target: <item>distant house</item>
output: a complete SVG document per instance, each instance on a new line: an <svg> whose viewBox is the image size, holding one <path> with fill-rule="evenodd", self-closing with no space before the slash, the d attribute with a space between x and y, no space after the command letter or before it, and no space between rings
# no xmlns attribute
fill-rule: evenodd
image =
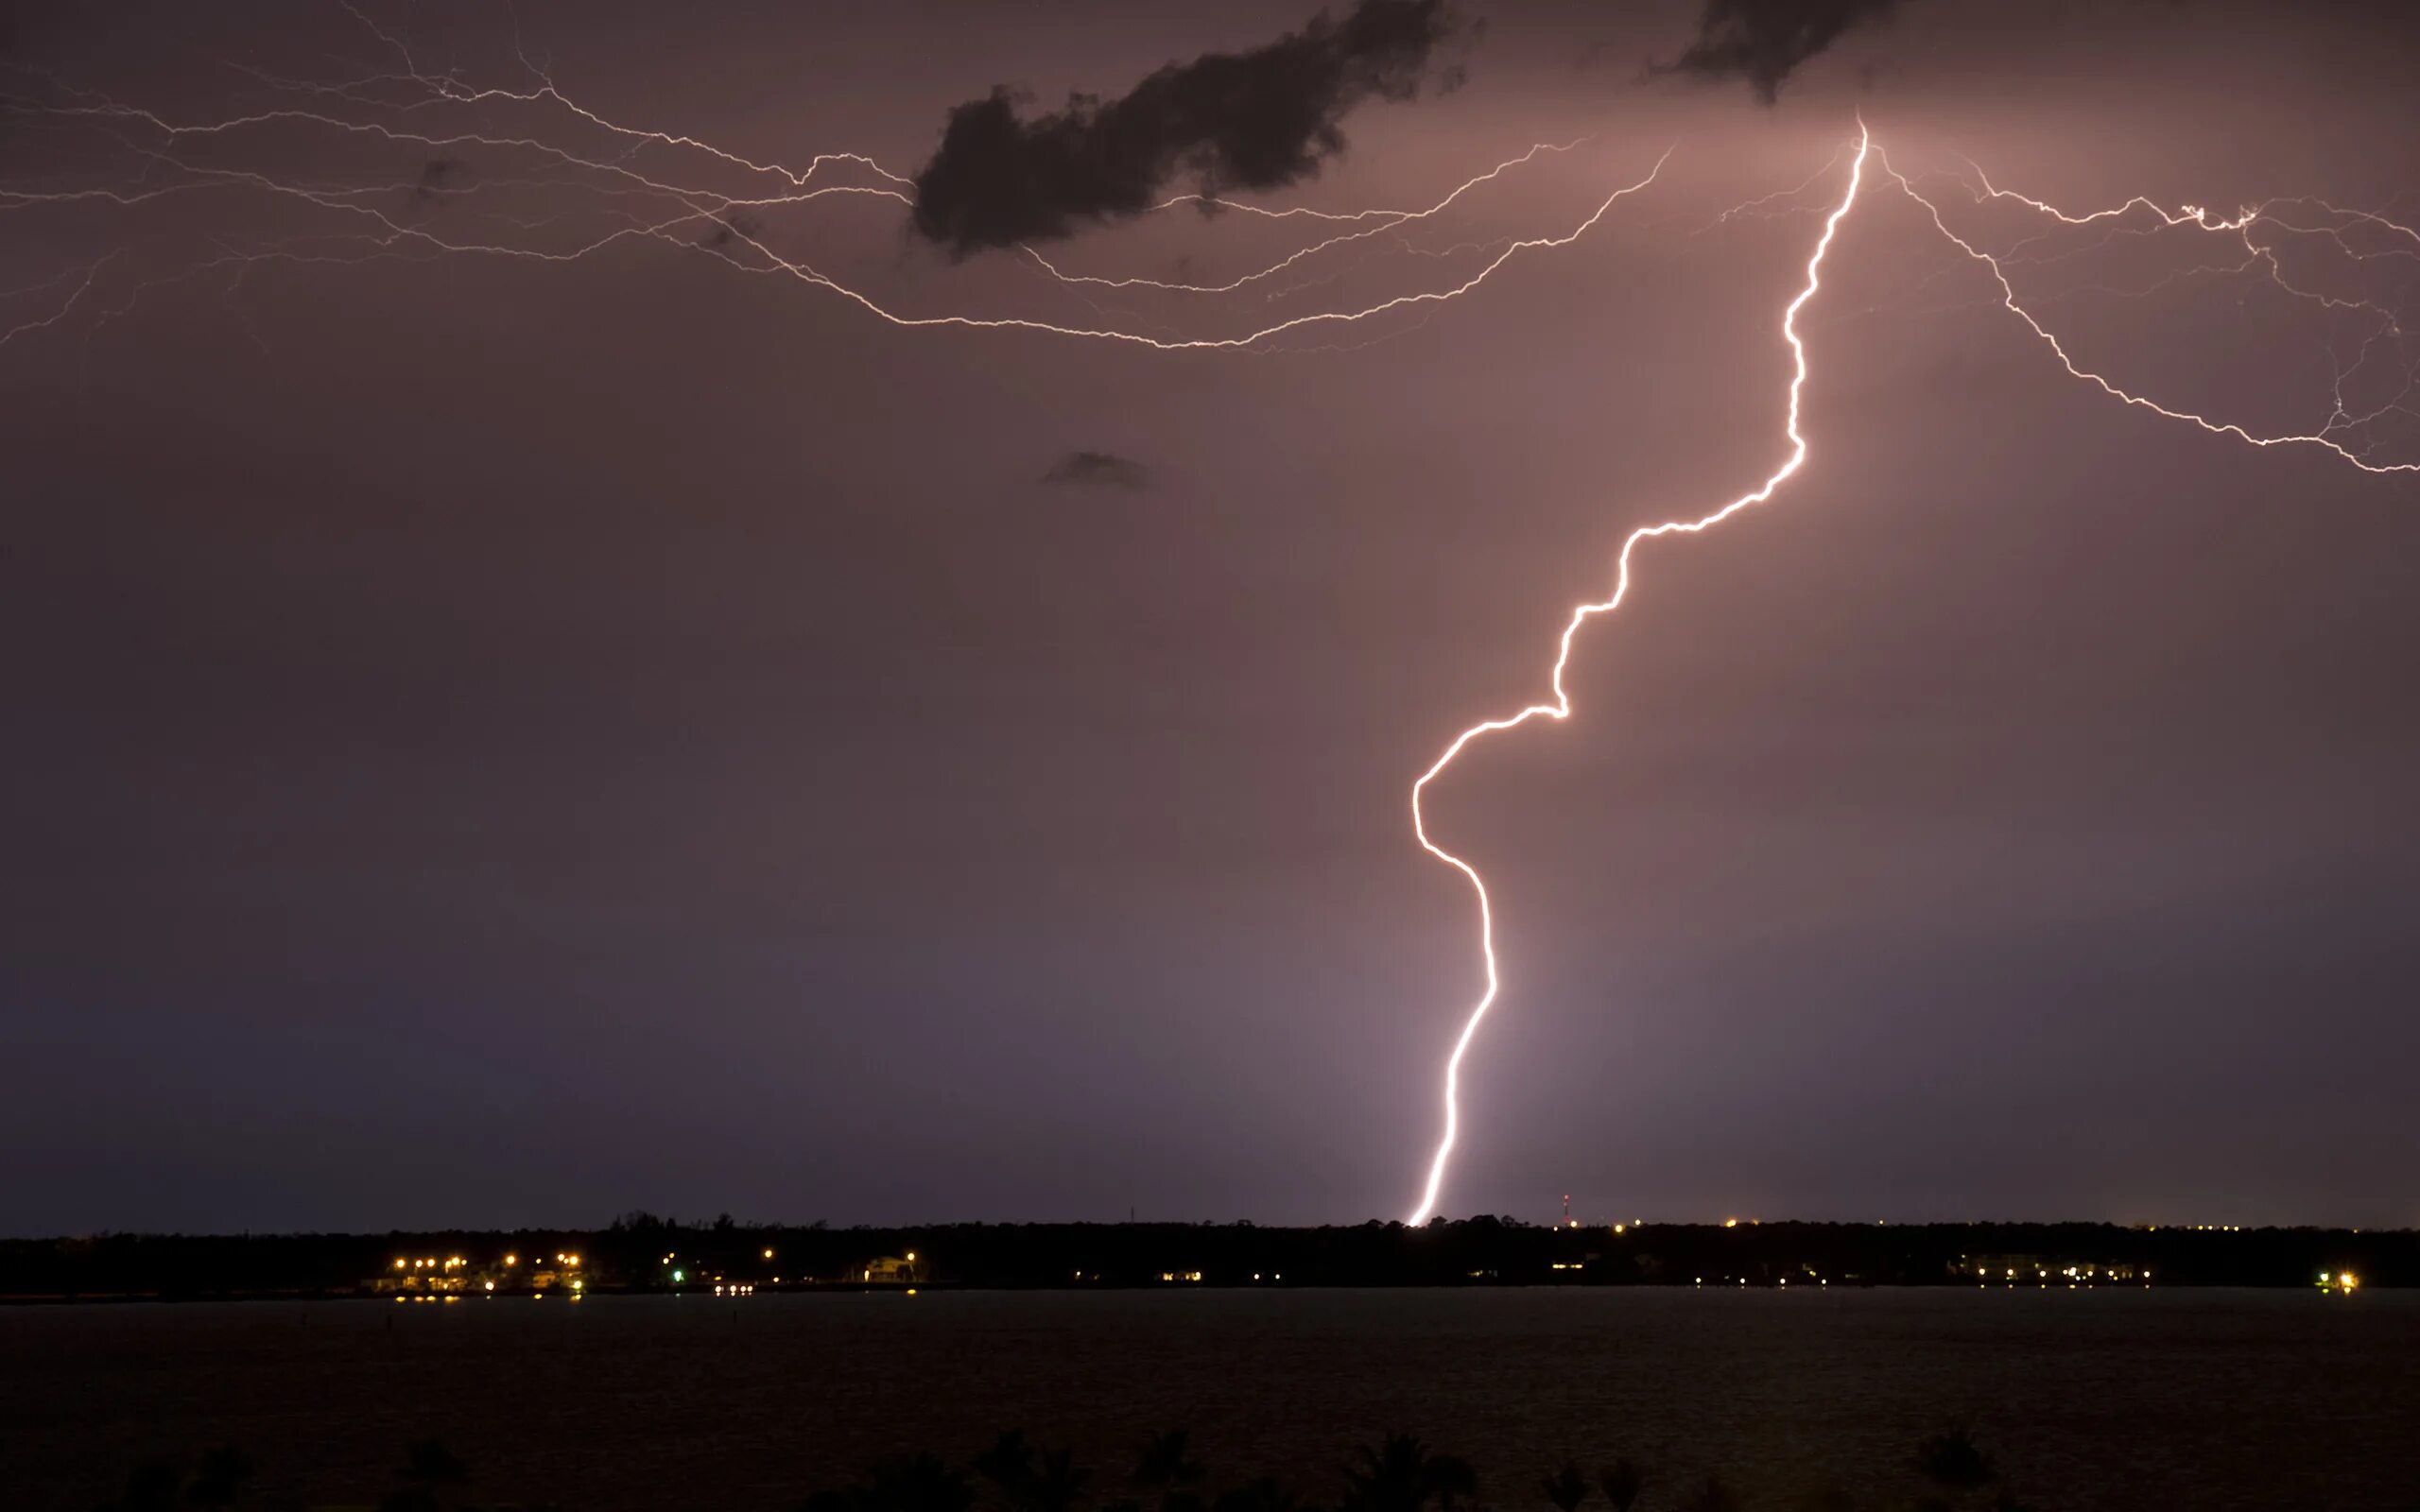
<svg viewBox="0 0 2420 1512"><path fill-rule="evenodd" d="M914 1283L924 1280L923 1267L915 1252L911 1251L902 1256L884 1257L866 1262L860 1268L860 1273L856 1279L862 1282L886 1283Z"/></svg>

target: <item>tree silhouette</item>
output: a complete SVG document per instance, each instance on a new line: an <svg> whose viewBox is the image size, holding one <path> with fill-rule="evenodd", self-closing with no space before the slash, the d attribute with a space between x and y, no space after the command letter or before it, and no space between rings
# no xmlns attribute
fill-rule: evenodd
<svg viewBox="0 0 2420 1512"><path fill-rule="evenodd" d="M1066 1512L1081 1496L1092 1476L1091 1469L1074 1465L1072 1447L1063 1447L1042 1451L1040 1468L1034 1478L1028 1504L1033 1512Z"/></svg>
<svg viewBox="0 0 2420 1512"><path fill-rule="evenodd" d="M1191 1488L1205 1476L1203 1465L1188 1457L1189 1434L1179 1427L1150 1435L1140 1449L1131 1479L1138 1487L1160 1492L1159 1512L1208 1512L1201 1496Z"/></svg>
<svg viewBox="0 0 2420 1512"><path fill-rule="evenodd" d="M221 1446L206 1452L199 1467L185 1491L186 1500L199 1506L217 1508L232 1505L255 1469L248 1457L231 1446Z"/></svg>
<svg viewBox="0 0 2420 1512"><path fill-rule="evenodd" d="M870 1483L856 1498L862 1512L968 1512L975 1500L975 1491L965 1475L932 1454L891 1455L874 1465Z"/></svg>
<svg viewBox="0 0 2420 1512"><path fill-rule="evenodd" d="M441 1487L459 1487L471 1479L466 1466L435 1439L412 1441L406 1446L406 1461L400 1473L406 1484L385 1497L378 1503L379 1512L434 1512L441 1505Z"/></svg>
<svg viewBox="0 0 2420 1512"><path fill-rule="evenodd" d="M1945 1490L1961 1494L1979 1488L1996 1478L1996 1470L1989 1455L1976 1443L1966 1424L1955 1424L1943 1433L1919 1441L1913 1466L1927 1482Z"/></svg>
<svg viewBox="0 0 2420 1512"><path fill-rule="evenodd" d="M1037 1452L1019 1430L1003 1433L992 1447L971 1462L977 1473L994 1485L1015 1512L1065 1512L1080 1497L1091 1478L1091 1470L1073 1465L1073 1449L1066 1447Z"/></svg>
<svg viewBox="0 0 2420 1512"><path fill-rule="evenodd" d="M1177 1428L1150 1435L1140 1450L1132 1478L1138 1486L1153 1489L1167 1489L1189 1486L1201 1480L1204 1472L1201 1464L1188 1458L1189 1435L1186 1429Z"/></svg>
<svg viewBox="0 0 2420 1512"><path fill-rule="evenodd" d="M1739 1501L1718 1477L1710 1474L1702 1487L1680 1503L1681 1512L1739 1512Z"/></svg>
<svg viewBox="0 0 2420 1512"><path fill-rule="evenodd" d="M1435 1497L1443 1512L1452 1512L1459 1498L1476 1496L1478 1475L1468 1461L1457 1455L1436 1453L1428 1458L1423 1473L1423 1488Z"/></svg>
<svg viewBox="0 0 2420 1512"><path fill-rule="evenodd" d="M470 1478L467 1467L438 1441L430 1439L414 1441L406 1445L405 1466L402 1472L405 1480L430 1486L465 1484Z"/></svg>
<svg viewBox="0 0 2420 1512"><path fill-rule="evenodd" d="M1599 1476L1599 1486L1616 1512L1630 1512L1641 1493L1644 1484L1644 1475L1637 1466L1625 1457L1619 1457L1600 1470Z"/></svg>
<svg viewBox="0 0 2420 1512"><path fill-rule="evenodd" d="M976 1457L971 1465L977 1473L998 1488L1012 1507L1029 1506L1036 1479L1033 1449L1020 1429L1003 1432L992 1447Z"/></svg>
<svg viewBox="0 0 2420 1512"><path fill-rule="evenodd" d="M1072 1449L1037 1447L1020 1431L1008 1431L959 1469L930 1453L895 1454L875 1463L862 1485L816 1492L794 1505L798 1512L976 1512L978 1478L998 1493L984 1512L1076 1512L1093 1475L1074 1463ZM1392 1431L1375 1443L1359 1445L1343 1472L1349 1491L1335 1512L1477 1512L1478 1477L1468 1460L1436 1452L1414 1435ZM1275 1477L1266 1475L1230 1486L1210 1500L1201 1488L1209 1478L1183 1428L1150 1435L1139 1448L1131 1480L1140 1493L1158 1493L1157 1512L1322 1512ZM1916 1512L2034 1512L1996 1484L1999 1469L1962 1423L1918 1441L1909 1463L1926 1484ZM99 1512L175 1512L233 1505L255 1469L248 1457L231 1447L211 1450L189 1478L172 1461L145 1462ZM380 1512L441 1512L503 1505L464 1500L472 1475L462 1462L434 1439L407 1444L399 1487L375 1503ZM1577 1512L1599 1490L1612 1512L1635 1512L1648 1476L1628 1458L1616 1458L1591 1476L1570 1460L1534 1485L1555 1512ZM1718 1476L1708 1475L1700 1486L1668 1503L1672 1512L1740 1512L1740 1501ZM1800 1512L1852 1512L1855 1502L1835 1486L1822 1486L1790 1503ZM1148 1512L1145 1499L1123 1496L1093 1504L1093 1512ZM542 1512L536 1503L513 1503L523 1512Z"/></svg>
<svg viewBox="0 0 2420 1512"><path fill-rule="evenodd" d="M141 1465L130 1475L124 1492L105 1512L172 1512L182 1479L174 1466L164 1460L154 1460Z"/></svg>
<svg viewBox="0 0 2420 1512"><path fill-rule="evenodd" d="M1273 1477L1265 1475L1223 1492L1213 1502L1213 1512L1303 1512L1302 1504L1295 1494Z"/></svg>
<svg viewBox="0 0 2420 1512"><path fill-rule="evenodd" d="M1388 1433L1376 1448L1366 1445L1357 1448L1356 1463L1345 1470L1349 1490L1345 1504L1349 1512L1416 1512L1436 1493L1427 1446L1416 1436L1403 1433Z"/></svg>
<svg viewBox="0 0 2420 1512"><path fill-rule="evenodd" d="M1591 1484L1576 1463L1566 1461L1561 1469L1541 1483L1540 1490L1546 1499L1561 1512L1574 1512L1588 1494Z"/></svg>

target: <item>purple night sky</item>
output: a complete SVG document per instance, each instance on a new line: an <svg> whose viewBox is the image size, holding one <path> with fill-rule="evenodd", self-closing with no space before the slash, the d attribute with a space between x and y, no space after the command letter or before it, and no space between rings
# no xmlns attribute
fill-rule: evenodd
<svg viewBox="0 0 2420 1512"><path fill-rule="evenodd" d="M1457 730L1543 696L1556 635L1633 527L1718 507L1780 463L1789 354L1778 329L1841 172L1749 215L1722 211L1817 176L1858 128L2001 248L2042 227L1947 190L1965 164L2062 206L2240 205L2298 194L2420 221L2419 29L2395 8L1915 1L1851 28L1761 104L1748 82L1650 74L1695 34L1697 5L1469 0L1443 51L1467 82L1351 106L1343 149L1264 205L1418 206L1538 142L1584 143L1508 174L1443 225L1218 300L1056 284L1013 249L951 259L873 196L767 210L750 234L897 307L1219 333L1468 274L1472 242L1562 232L1677 143L1663 177L1567 247L1527 252L1467 296L1245 351L1161 351L1020 330L898 329L833 293L649 239L581 259L268 260L141 286L230 248L301 247L331 223L227 184L140 203L0 203L3 331L59 303L36 286L126 245L69 318L1 343L0 1116L10 1233L600 1222L624 1210L849 1222L1126 1217L1354 1223L1409 1210L1437 1132L1437 1074L1479 978L1469 891L1412 843L1408 786ZM2130 406L2068 375L1905 194L1868 186L1805 310L1806 466L1766 508L1638 551L1630 600L1584 633L1568 678L1578 713L1474 748L1431 793L1431 828L1489 877L1505 991L1471 1054L1447 1213L1636 1215L2412 1224L2420 984L2420 473L2368 474L2321 447L2257 448ZM855 151L912 175L956 106L1013 83L1039 108L1300 27L1308 0L1177 7L360 0L427 68L522 87L513 39L585 108L772 162ZM523 151L401 151L286 123L182 145L22 103L113 99L189 121L293 101L261 78L354 78L395 62L341 4L29 3L1 42L0 186L31 192L250 164L317 181L418 173L479 189L414 225L560 210ZM2327 418L2330 328L2256 274L2204 273L2130 298L2211 250L2191 232L2060 242L2028 282L2070 349L2146 391L2271 432ZM1178 210L1052 241L1063 271L1219 281L1301 245L1302 223ZM538 116L444 105L414 117L504 135ZM2420 294L2419 254L2371 269L2388 296ZM2420 460L2417 423L2377 455Z"/></svg>

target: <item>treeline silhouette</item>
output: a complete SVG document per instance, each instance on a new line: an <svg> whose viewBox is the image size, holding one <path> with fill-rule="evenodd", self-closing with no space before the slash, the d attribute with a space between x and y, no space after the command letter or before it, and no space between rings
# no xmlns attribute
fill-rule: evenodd
<svg viewBox="0 0 2420 1512"><path fill-rule="evenodd" d="M493 1266L500 1256L579 1252L589 1292L707 1289L720 1278L763 1289L853 1284L881 1260L914 1254L919 1283L965 1287L1595 1285L1976 1285L1984 1260L1990 1283L2067 1285L2070 1266L2082 1280L2160 1285L2312 1286L2322 1274L2356 1273L2363 1288L2420 1283L2420 1233L2411 1230L2142 1228L2101 1224L1819 1224L1541 1226L1500 1217L1295 1228L1236 1224L966 1224L891 1228L681 1221L635 1211L600 1229L214 1236L118 1234L0 1242L0 1299L352 1296L371 1292L400 1257L463 1256L471 1268Z"/></svg>
<svg viewBox="0 0 2420 1512"><path fill-rule="evenodd" d="M1590 1469L1572 1460L1530 1484L1486 1497L1472 1463L1401 1432L1354 1449L1324 1502L1272 1475L1219 1477L1195 1456L1189 1432L1179 1427L1146 1437L1122 1481L1076 1464L1071 1449L1040 1446L1013 1430L961 1465L931 1452L897 1453L875 1462L860 1479L780 1504L783 1512L1483 1512L1513 1507L1552 1508L1557 1512L1752 1512L1752 1505L1714 1472L1667 1471L1619 1457ZM1919 1441L1907 1461L1874 1479L1896 1488L1862 1501L1836 1485L1819 1485L1774 1505L1776 1512L2033 1512L2003 1482L1998 1467L1962 1424ZM263 1505L249 1499L256 1467L241 1451L211 1450L190 1472L168 1461L147 1462L129 1476L125 1492L97 1512L162 1512ZM490 1500L466 1465L438 1442L408 1443L389 1487L348 1506L385 1512L557 1512L552 1502ZM668 1492L666 1507L687 1505Z"/></svg>

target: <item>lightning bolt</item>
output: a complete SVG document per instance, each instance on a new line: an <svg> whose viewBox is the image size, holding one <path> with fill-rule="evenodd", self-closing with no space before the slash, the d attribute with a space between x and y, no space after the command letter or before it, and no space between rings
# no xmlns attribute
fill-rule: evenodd
<svg viewBox="0 0 2420 1512"><path fill-rule="evenodd" d="M167 197L217 192L311 207L341 230L243 247L208 235L216 253L136 282L112 303L101 286L125 247L26 286L0 292L0 301L50 297L50 313L0 324L0 348L93 308L95 326L128 313L150 291L231 267L238 283L252 266L489 256L566 264L648 240L709 252L737 271L792 281L843 298L892 327L1028 332L1167 351L1352 351L1356 344L1271 347L1276 338L1360 323L1395 310L1427 314L1478 289L1519 255L1568 246L1598 227L1620 201L1653 185L1673 154L1668 148L1643 176L1610 190L1564 231L1423 249L1406 234L1515 168L1580 146L1543 143L1468 179L1423 209L1274 209L1201 195L1176 195L1150 208L1163 213L1189 204L1315 226L1301 248L1224 282L1201 284L1067 272L1028 246L1029 264L1088 306L1091 289L1230 296L1295 269L1293 281L1255 291L1270 302L1339 281L1357 261L1314 276L1305 265L1338 248L1374 257L1379 236L1424 259L1484 254L1468 277L1356 305L1269 318L1233 335L1190 335L1125 311L1084 324L1015 315L921 314L900 308L775 248L742 213L877 198L910 205L912 181L858 152L821 152L801 166L758 160L693 135L617 121L577 101L514 43L529 87L479 87L421 69L408 44L347 0L337 1L402 67L324 83L245 71L278 96L270 108L185 122L59 83L43 103L0 95L0 111L28 112L112 138L141 167L129 181L62 188L0 185L0 215L88 203L129 212ZM1642 541L1700 533L1777 494L1808 459L1800 409L1810 365L1799 317L1817 294L1835 236L1877 171L1913 201L1962 258L1925 282L1980 266L1997 304L2024 324L2067 374L2131 406L2258 448L2320 448L2369 473L2420 472L2420 461L2378 460L2367 428L2389 416L2419 421L2420 368L2406 364L2401 389L2357 411L2345 393L2377 351L2409 355L2398 310L2308 286L2289 275L2278 249L2294 237L2325 237L2357 265L2390 257L2420 263L2420 229L2308 198L2268 200L2228 215L2138 197L2083 215L1995 185L1979 166L1962 185L1974 202L2025 208L2048 225L1998 252L1955 229L1941 204L1893 165L1861 119L1856 139L1803 183L1737 206L1698 230L1818 211L1794 202L1847 162L1847 186L1824 214L1799 288L1781 312L1779 333L1791 356L1782 460L1756 487L1704 513L1638 527L1621 541L1609 596L1571 609L1547 679L1551 698L1461 730L1410 785L1412 833L1428 856L1461 874L1476 904L1482 982L1443 1067L1443 1126L1411 1222L1433 1214L1458 1139L1460 1070L1501 989L1492 900L1479 869L1432 837L1425 806L1431 787L1473 744L1534 721L1571 717L1565 674L1582 629L1623 604ZM2191 277L2257 273L2327 320L2371 322L2349 367L2335 352L2334 408L2315 428L2265 429L2159 402L2079 361L2018 289L2010 270L2062 262L2127 238L2174 232L2239 241L2241 261L2176 270L2146 287L2098 291L2135 299ZM340 141L421 152L507 152L525 175L448 184L435 160L418 172L330 182L267 167L219 166L194 157L283 130L318 130ZM379 207L396 198L452 204L504 230L438 229ZM486 191L510 188L541 196L532 214L483 211ZM2100 239L2050 256L2031 253L2059 232L2090 228ZM528 128L450 130L439 122L457 110Z"/></svg>
<svg viewBox="0 0 2420 1512"><path fill-rule="evenodd" d="M2333 414L2318 431L2258 433L2242 424L2160 404L2079 364L2056 336L2020 300L2006 269L2038 235L1996 256L1951 229L1939 207L1893 166L1861 122L1847 188L1827 215L1807 264L1806 283L1783 311L1780 329L1793 360L1785 427L1787 457L1761 484L1704 515L1642 526L1626 537L1617 555L1614 590L1605 599L1577 605L1562 631L1549 679L1552 699L1472 725L1456 735L1410 787L1413 833L1422 849L1465 879L1477 903L1483 988L1467 1012L1443 1070L1443 1128L1421 1195L1408 1221L1417 1225L1434 1213L1459 1132L1459 1076L1462 1062L1500 989L1493 905L1482 875L1468 860L1438 844L1426 826L1426 791L1473 743L1539 719L1566 720L1573 710L1564 679L1579 633L1589 621L1618 609L1630 587L1633 553L1641 541L1669 535L1701 533L1750 507L1767 502L1805 464L1808 448L1798 423L1808 366L1796 317L1820 289L1823 263L1839 227L1856 204L1869 155L1956 249L1989 272L2003 306L2046 345L2065 371L2127 404L2260 448L2316 446L2369 473L2420 472L2420 462L2376 462L2345 443L2342 435L2399 406L2420 381L2409 379L2395 397L2361 415L2349 414L2342 392L2350 369L2339 366ZM2252 229L2267 223L2294 233L2330 236L2355 261L2415 255L2398 247L2369 254L2354 250L2344 240L2344 223L2365 225L2420 247L2420 232L2370 212L2342 209L2317 200L2268 201L2225 217L2190 204L2170 211L2139 195L2115 207L2078 215L1994 185L1977 169L1986 198L2016 201L2066 227L2083 227L2148 210L2160 229L2186 228L2240 237L2247 259L2232 267L2187 271L2242 271L2262 265L2279 289L2325 309L2361 311L2377 320L2355 369L2380 339L2403 335L2398 315L2368 301L2337 298L2300 286L2288 278L2273 249L2253 241ZM2277 203L2313 204L2338 221L2333 227L2308 227L2285 220L2271 210ZM1791 190L1753 201L1717 218L1716 225L1799 191Z"/></svg>
<svg viewBox="0 0 2420 1512"><path fill-rule="evenodd" d="M1784 431L1789 446L1785 460L1755 488L1702 515L1642 526L1626 537L1616 556L1614 589L1606 598L1575 607L1561 635L1550 676L1551 701L1530 705L1510 715L1478 722L1458 733L1411 786L1410 808L1414 835L1425 851L1461 873L1469 885L1478 907L1484 989L1469 1010L1444 1067L1443 1091L1443 1130L1430 1163L1422 1197L1407 1221L1416 1225L1426 1221L1435 1208L1459 1130L1459 1075L1461 1063L1500 988L1490 896L1480 872L1470 862L1439 845L1426 829L1424 801L1427 789L1473 742L1545 718L1563 721L1573 712L1564 677L1579 632L1592 619L1615 611L1624 600L1631 582L1633 554L1641 541L1665 536L1701 533L1750 507L1766 502L1804 466L1809 448L1800 429L1801 397L1809 371L1806 349L1795 326L1799 313L1821 288L1821 268L1840 226L1855 203L1862 183L1872 138L1862 123L1844 194L1827 215L1807 263L1806 283L1784 310L1779 331L1793 355Z"/></svg>

